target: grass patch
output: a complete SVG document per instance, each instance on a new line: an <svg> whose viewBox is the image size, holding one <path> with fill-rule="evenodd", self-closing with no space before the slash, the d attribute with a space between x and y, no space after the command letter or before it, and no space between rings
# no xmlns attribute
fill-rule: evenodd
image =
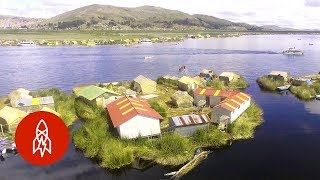
<svg viewBox="0 0 320 180"><path fill-rule="evenodd" d="M220 147L224 145L227 145L229 141L231 138L230 134L221 132L217 128L216 126L212 125L211 125L207 128L205 128L197 130L193 136L193 139L195 143L202 147Z"/></svg>
<svg viewBox="0 0 320 180"><path fill-rule="evenodd" d="M247 139L255 137L254 136L254 134L255 128L263 122L262 117L263 112L262 111L257 105L256 103L252 102L252 103L248 109L234 122L228 126L228 131L232 137L233 140Z"/></svg>
<svg viewBox="0 0 320 180"><path fill-rule="evenodd" d="M53 89L48 89L39 91L31 94L34 97L39 97L52 96L54 97L55 105L55 109L61 116L67 126L69 126L77 119L75 111L74 104L75 97L72 95L70 95L59 90L60 89L51 88Z"/></svg>
<svg viewBox="0 0 320 180"><path fill-rule="evenodd" d="M300 86L292 86L290 87L290 91L297 97L304 100L309 100L313 99L316 95L316 90L313 88L307 85L304 85Z"/></svg>
<svg viewBox="0 0 320 180"><path fill-rule="evenodd" d="M269 78L268 76L264 76L259 78L258 77L257 82L261 88L266 89L264 90L274 91L278 88L277 87L285 85L285 82L281 80Z"/></svg>
<svg viewBox="0 0 320 180"><path fill-rule="evenodd" d="M235 79L229 83L225 83L225 82L218 79L213 79L215 80L209 81L207 82L207 86L216 89L221 89L219 90L226 89L236 90L239 89L244 89L248 87L249 85L249 84L242 75L237 79Z"/></svg>

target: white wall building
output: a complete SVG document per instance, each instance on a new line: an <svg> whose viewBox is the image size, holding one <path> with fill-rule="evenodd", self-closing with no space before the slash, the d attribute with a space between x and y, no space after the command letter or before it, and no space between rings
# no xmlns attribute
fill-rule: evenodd
<svg viewBox="0 0 320 180"><path fill-rule="evenodd" d="M107 109L114 127L116 128L121 138L125 138L130 139L134 138L143 137L156 136L161 134L160 126L160 120L163 117L159 113L152 109L148 103L142 100L136 98L125 96L107 105Z"/></svg>
<svg viewBox="0 0 320 180"><path fill-rule="evenodd" d="M215 123L219 123L222 116L228 116L229 118L229 122L227 123L231 123L237 119L241 114L245 112L248 107L250 106L251 102L251 96L247 94L240 92L239 93L233 96L228 98L213 108L213 110L211 114L211 118Z"/></svg>

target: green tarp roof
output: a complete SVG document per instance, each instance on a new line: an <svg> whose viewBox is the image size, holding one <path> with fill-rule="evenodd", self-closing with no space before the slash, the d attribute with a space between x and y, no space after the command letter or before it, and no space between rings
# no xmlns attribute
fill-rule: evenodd
<svg viewBox="0 0 320 180"><path fill-rule="evenodd" d="M91 101L92 100L93 100L102 95L105 93L107 93L115 95L120 95L118 94L117 93L110 90L105 89L97 86L92 85L90 86L89 86L80 91L79 96L81 96Z"/></svg>

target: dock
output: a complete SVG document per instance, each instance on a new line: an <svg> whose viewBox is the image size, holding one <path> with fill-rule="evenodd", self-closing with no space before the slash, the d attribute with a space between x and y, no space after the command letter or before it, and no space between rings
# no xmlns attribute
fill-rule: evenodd
<svg viewBox="0 0 320 180"><path fill-rule="evenodd" d="M207 157L210 152L208 151L202 151L202 152L194 156L195 157L191 160L177 171L173 172L171 172L164 175L167 176L173 176L169 179L179 179L183 176L185 175L199 164L200 164L201 161L207 158Z"/></svg>

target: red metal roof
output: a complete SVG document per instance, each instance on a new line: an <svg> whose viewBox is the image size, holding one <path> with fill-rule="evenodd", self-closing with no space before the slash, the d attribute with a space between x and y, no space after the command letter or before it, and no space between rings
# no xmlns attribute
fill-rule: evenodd
<svg viewBox="0 0 320 180"><path fill-rule="evenodd" d="M197 88L194 92L194 94L210 96L224 97L227 98L235 95L239 93L239 91L225 90L218 90L211 88Z"/></svg>
<svg viewBox="0 0 320 180"><path fill-rule="evenodd" d="M107 109L109 113L112 122L115 128L126 122L131 119L137 115L141 115L158 119L163 119L161 115L153 109L150 106L147 102L136 98L125 96L107 105Z"/></svg>
<svg viewBox="0 0 320 180"><path fill-rule="evenodd" d="M250 99L251 97L251 95L243 93L244 92L238 92L238 93L232 96L221 102L221 103L214 107L221 107L228 110L228 111L232 112L236 109L240 107L242 103Z"/></svg>

